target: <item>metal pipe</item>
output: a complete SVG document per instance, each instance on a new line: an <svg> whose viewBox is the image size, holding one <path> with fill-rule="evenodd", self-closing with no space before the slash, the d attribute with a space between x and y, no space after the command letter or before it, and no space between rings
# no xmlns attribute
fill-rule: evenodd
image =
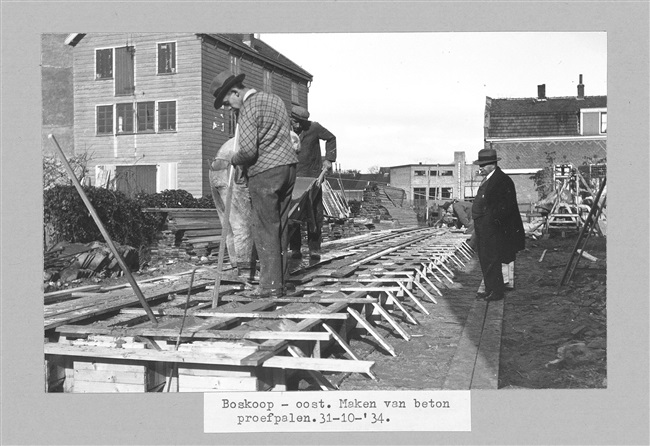
<svg viewBox="0 0 650 446"><path fill-rule="evenodd" d="M152 311L129 269L116 248L92 204L83 189L58 142L52 133L48 136L53 142L61 158L65 168L70 176L73 183L99 229L107 244L112 253L129 282L151 322L155 325L158 323Z"/></svg>

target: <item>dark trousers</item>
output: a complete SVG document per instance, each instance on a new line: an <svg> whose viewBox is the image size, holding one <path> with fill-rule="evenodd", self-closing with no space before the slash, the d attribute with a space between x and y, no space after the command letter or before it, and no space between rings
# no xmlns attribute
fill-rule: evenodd
<svg viewBox="0 0 650 446"><path fill-rule="evenodd" d="M285 278L288 273L288 260L285 254L288 246L288 219L293 188L295 183L296 173L295 165L286 165L273 168L249 178L248 184L251 197L253 212L252 220L253 236L260 264L260 287L264 290L283 290Z"/></svg>
<svg viewBox="0 0 650 446"><path fill-rule="evenodd" d="M308 247L311 252L320 251L321 246L322 228L324 213L324 209L322 201L322 188L319 188L317 192L312 198L312 206L313 214L307 220L307 233ZM290 241L290 248L292 251L296 251L300 250L302 241L301 228L301 223L293 223Z"/></svg>
<svg viewBox="0 0 650 446"><path fill-rule="evenodd" d="M493 292L501 295L504 291L504 287L499 250L498 239L499 227L492 223L490 217L480 217L474 220L474 231L476 238L477 251L485 284L486 293Z"/></svg>

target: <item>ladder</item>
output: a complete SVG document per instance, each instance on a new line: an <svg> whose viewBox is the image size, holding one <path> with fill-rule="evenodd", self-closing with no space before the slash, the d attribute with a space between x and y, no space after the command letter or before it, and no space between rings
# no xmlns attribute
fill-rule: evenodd
<svg viewBox="0 0 650 446"><path fill-rule="evenodd" d="M560 286L566 285L572 278L592 230L600 232L597 223L600 216L605 206L606 196L604 196L602 206L600 203L600 198L603 193L606 183L606 178L604 178L597 193L588 215L580 232L560 282Z"/></svg>

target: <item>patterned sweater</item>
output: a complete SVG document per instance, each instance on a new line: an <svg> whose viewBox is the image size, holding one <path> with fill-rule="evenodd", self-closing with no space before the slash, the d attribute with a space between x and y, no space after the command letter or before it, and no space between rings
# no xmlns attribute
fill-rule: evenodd
<svg viewBox="0 0 650 446"><path fill-rule="evenodd" d="M292 164L296 164L298 160L292 145L290 134L291 129L289 117L284 103L278 96L261 92L255 92L246 99L240 111L238 123L239 127L239 151L233 155L231 162L235 165L240 165L246 167L248 176L251 177L275 167Z"/></svg>

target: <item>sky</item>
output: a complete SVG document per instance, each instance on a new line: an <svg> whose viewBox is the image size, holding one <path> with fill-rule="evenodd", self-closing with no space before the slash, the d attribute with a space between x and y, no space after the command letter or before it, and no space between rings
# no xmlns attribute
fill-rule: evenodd
<svg viewBox="0 0 650 446"><path fill-rule="evenodd" d="M366 174L371 168L420 163L453 163L454 151L464 151L467 162L473 163L483 145L483 119L486 98L520 98L537 96L537 85L545 84L547 97L575 96L581 73L586 96L607 95L607 38L605 32L439 32L422 33L259 34L259 38L312 74L313 80L308 95L310 119L319 122L337 136L337 162L342 170L354 169Z"/></svg>

